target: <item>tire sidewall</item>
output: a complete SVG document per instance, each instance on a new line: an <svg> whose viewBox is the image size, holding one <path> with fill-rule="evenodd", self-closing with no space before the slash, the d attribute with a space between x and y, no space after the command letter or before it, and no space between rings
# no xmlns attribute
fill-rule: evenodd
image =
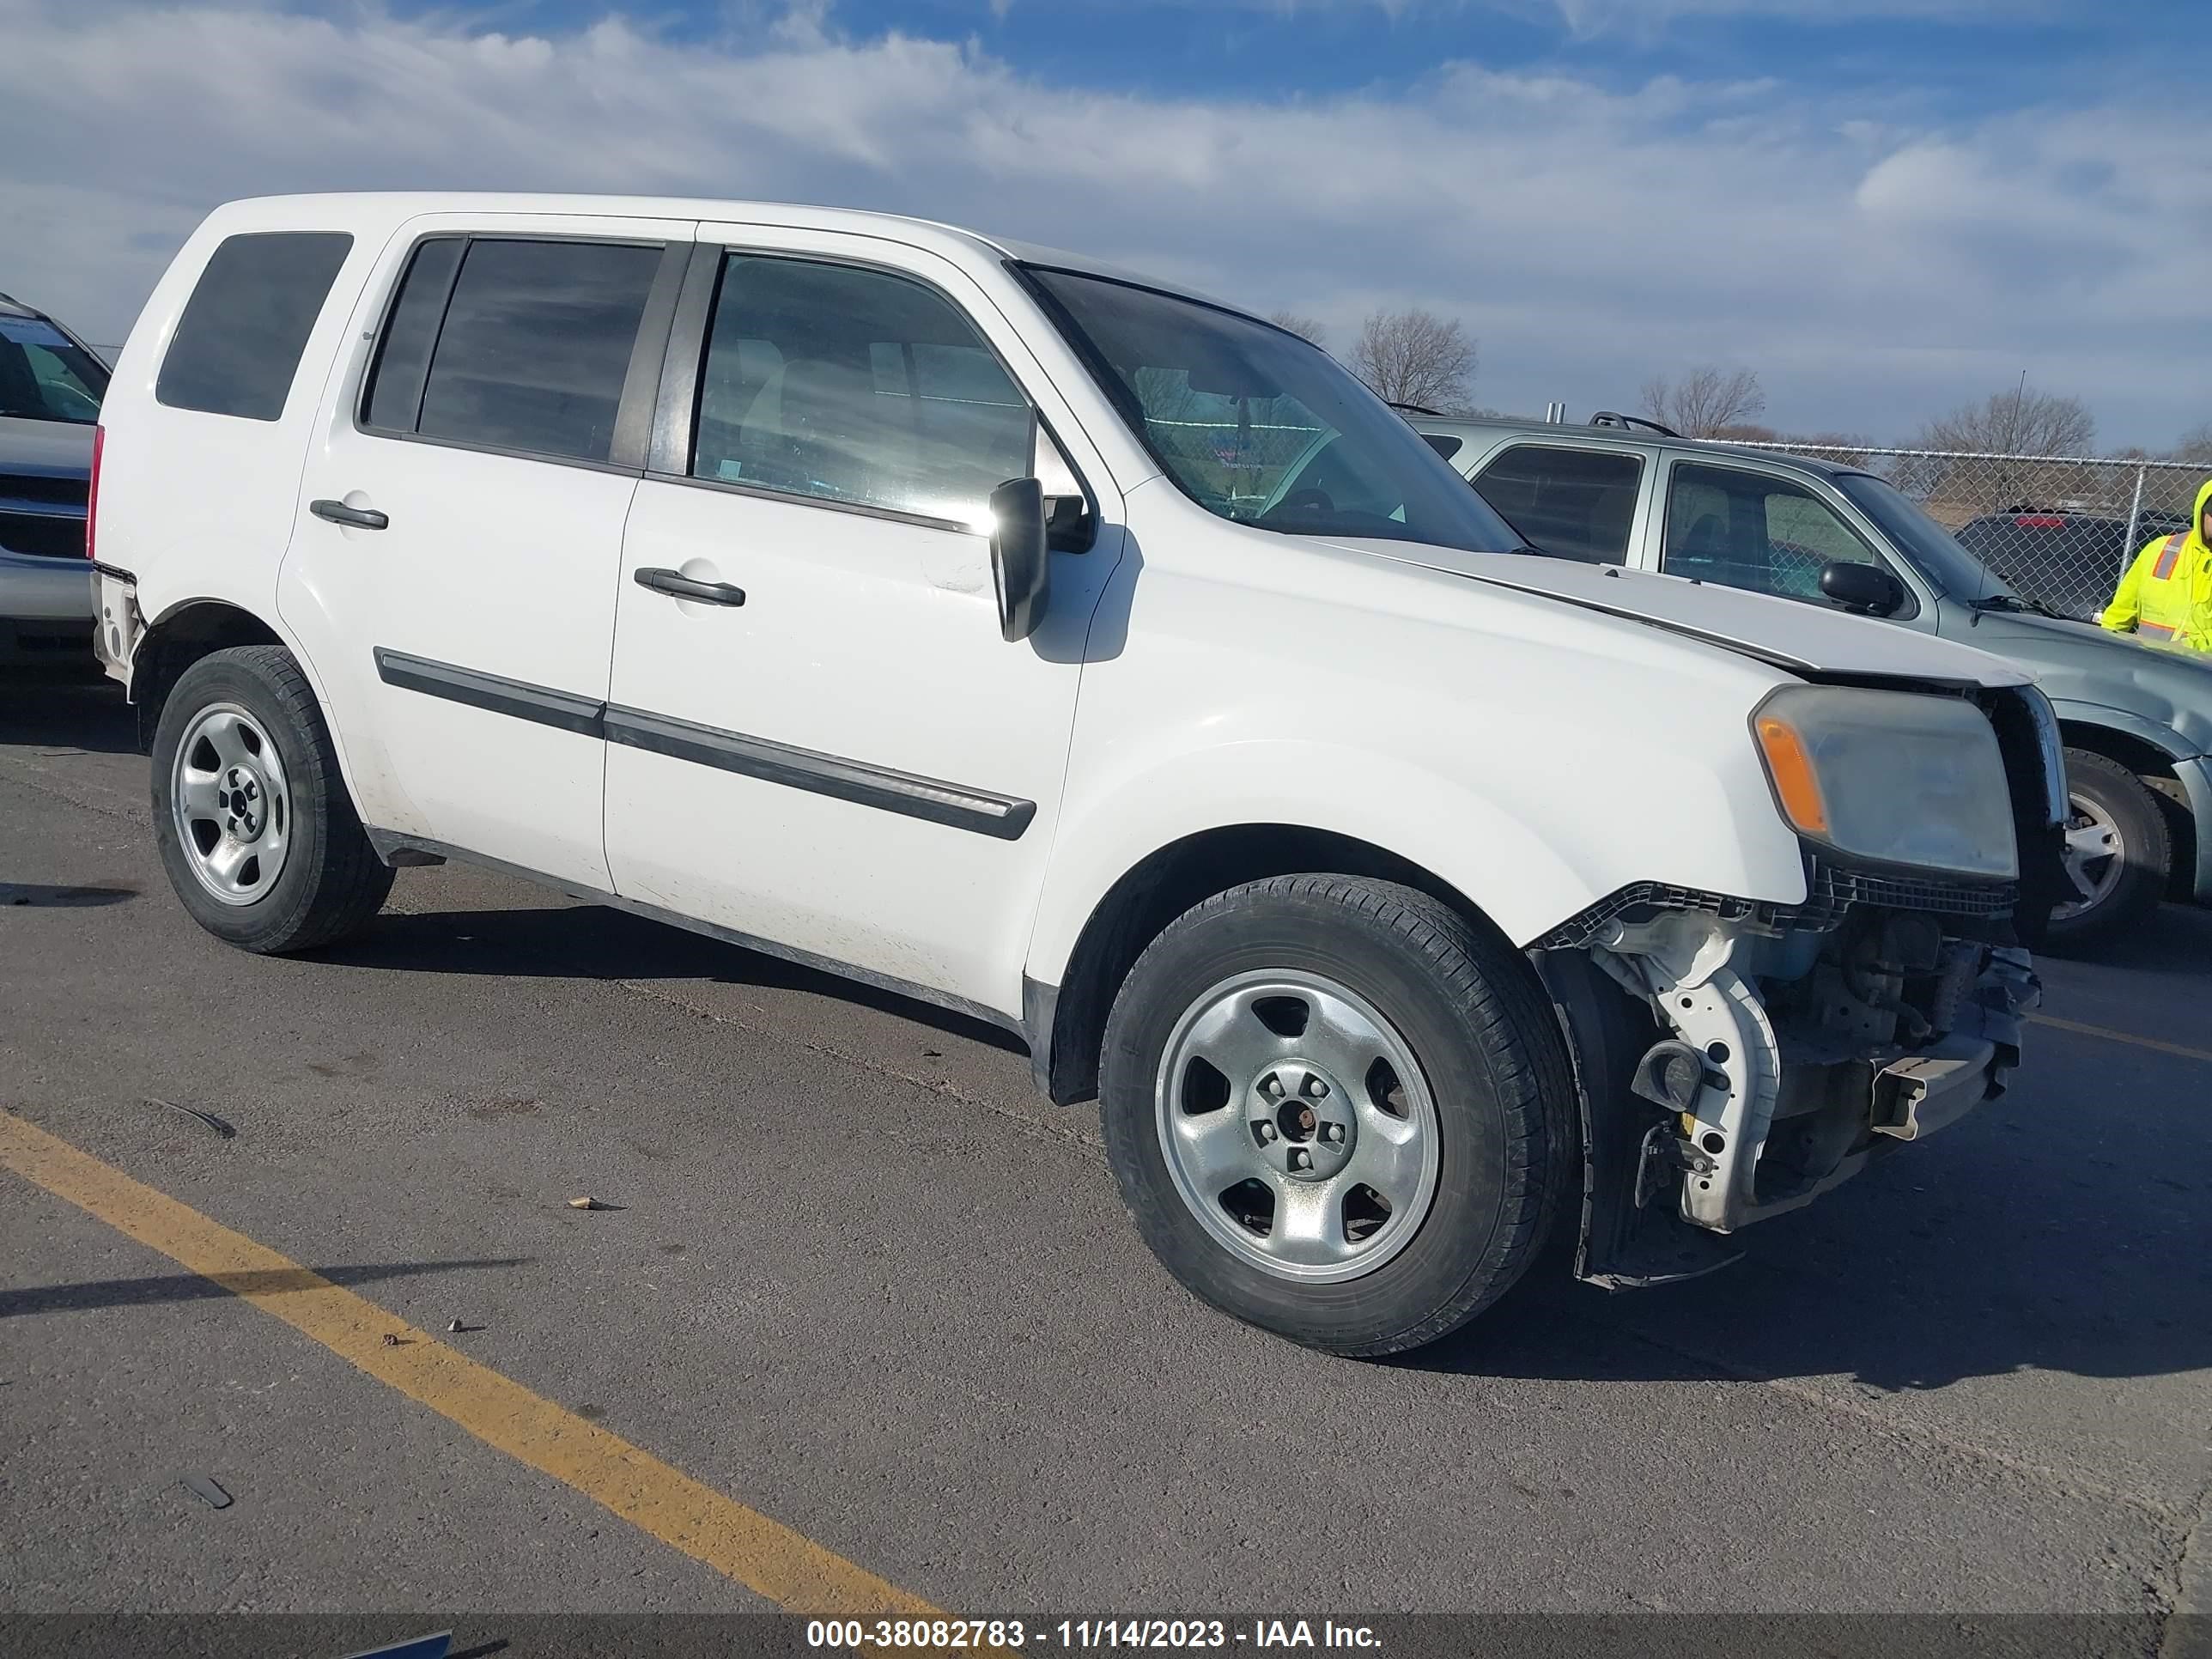
<svg viewBox="0 0 2212 1659"><path fill-rule="evenodd" d="M327 740L319 725L307 730L264 671L246 648L214 653L185 671L164 702L151 750L154 829L166 873L180 902L204 929L228 942L250 947L264 947L295 934L314 899L331 829L326 803L329 778ZM236 704L252 714L276 747L286 781L289 846L284 868L267 894L247 905L227 905L204 890L181 842L172 808L177 750L184 734L207 708L223 702Z"/></svg>
<svg viewBox="0 0 2212 1659"><path fill-rule="evenodd" d="M2112 820L2122 842L2123 869L2113 888L2095 906L2069 917L2053 915L2047 927L2045 949L2056 952L2089 948L2142 920L2160 903L2166 884L2167 849L2165 822L2155 799L2131 775L2107 773L2100 757L2069 751L2069 799L2087 799Z"/></svg>
<svg viewBox="0 0 2212 1659"><path fill-rule="evenodd" d="M1549 1179L1549 1170L1509 1168L1514 1146L1490 1043L1444 993L1431 964L1384 927L1348 906L1272 895L1262 907L1198 915L1168 930L1133 969L1110 1016L1101 1071L1102 1121L1114 1169L1136 1224L1157 1255L1199 1296L1234 1316L1341 1352L1383 1351L1475 1291L1474 1307L1501 1293L1524 1263L1509 1260L1515 1231L1507 1200L1527 1179ZM1188 1209L1167 1167L1158 1127L1156 1084L1169 1037L1193 1003L1227 978L1255 971L1305 971L1340 981L1368 1000L1400 1033L1420 1068L1439 1119L1438 1174L1434 1196L1412 1240L1377 1269L1350 1279L1310 1283L1277 1278L1232 1255Z"/></svg>

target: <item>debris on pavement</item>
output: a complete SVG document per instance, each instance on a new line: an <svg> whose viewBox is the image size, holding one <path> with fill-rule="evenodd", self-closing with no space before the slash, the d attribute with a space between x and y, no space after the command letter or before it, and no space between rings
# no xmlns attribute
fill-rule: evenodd
<svg viewBox="0 0 2212 1659"><path fill-rule="evenodd" d="M232 1496L221 1486L210 1478L203 1475L190 1474L180 1477L182 1486L216 1510L230 1506L234 1501Z"/></svg>
<svg viewBox="0 0 2212 1659"><path fill-rule="evenodd" d="M237 1133L235 1127L224 1119L204 1110L149 1096L146 1102L196 1119L212 1129L222 1138L227 1139L234 1138Z"/></svg>
<svg viewBox="0 0 2212 1659"><path fill-rule="evenodd" d="M575 1196L568 1200L568 1207L578 1210L589 1211L605 1210L610 1207L591 1196Z"/></svg>

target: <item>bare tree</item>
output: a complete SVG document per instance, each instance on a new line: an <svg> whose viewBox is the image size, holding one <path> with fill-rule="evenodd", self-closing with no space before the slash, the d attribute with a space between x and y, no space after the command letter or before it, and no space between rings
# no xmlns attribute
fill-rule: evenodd
<svg viewBox="0 0 2212 1659"><path fill-rule="evenodd" d="M1326 331L1325 325L1316 319L1285 309L1271 313L1267 319L1277 326L1300 336L1317 346L1323 345Z"/></svg>
<svg viewBox="0 0 2212 1659"><path fill-rule="evenodd" d="M2183 434L2169 459L2212 467L2212 422L2206 422Z"/></svg>
<svg viewBox="0 0 2212 1659"><path fill-rule="evenodd" d="M1646 382L1639 396L1642 412L1689 438L1708 438L1720 435L1728 428L1741 427L1765 407L1765 399L1756 374L1747 369L1726 372L1713 365L1692 368L1677 383L1658 376Z"/></svg>
<svg viewBox="0 0 2212 1659"><path fill-rule="evenodd" d="M1460 323L1418 308L1372 313L1364 321L1350 363L1355 374L1385 401L1431 408L1443 413L1456 413L1468 406L1478 365L1478 343L1466 334Z"/></svg>
<svg viewBox="0 0 2212 1659"><path fill-rule="evenodd" d="M2023 383L2016 387L1991 393L1984 402L1965 405L1923 428L1912 447L2041 457L2087 454L2095 438L2095 418L2078 398L2034 390Z"/></svg>

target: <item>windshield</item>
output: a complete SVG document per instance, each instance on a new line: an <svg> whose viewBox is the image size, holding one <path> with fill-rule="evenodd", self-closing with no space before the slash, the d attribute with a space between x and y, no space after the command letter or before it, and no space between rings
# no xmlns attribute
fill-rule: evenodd
<svg viewBox="0 0 2212 1659"><path fill-rule="evenodd" d="M0 416L77 423L95 422L109 376L104 367L50 324L40 319L0 316Z"/></svg>
<svg viewBox="0 0 2212 1659"><path fill-rule="evenodd" d="M1158 462L1184 493L1224 519L1284 533L1401 539L1479 551L1512 551L1522 542L1410 426L1325 353L1296 335L1217 307L1112 280L1030 266L1059 324Z"/></svg>
<svg viewBox="0 0 2212 1659"><path fill-rule="evenodd" d="M1835 485L1889 538L1930 582L1948 598L1971 604L1990 599L2009 599L2018 598L1998 573L1989 569L1915 502L1882 479L1869 474L1847 473L1834 477Z"/></svg>

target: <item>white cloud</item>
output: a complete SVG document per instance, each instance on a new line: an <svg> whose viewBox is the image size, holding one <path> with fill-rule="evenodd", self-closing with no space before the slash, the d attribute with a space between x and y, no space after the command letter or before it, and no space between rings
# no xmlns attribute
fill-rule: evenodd
<svg viewBox="0 0 2212 1659"><path fill-rule="evenodd" d="M1318 315L1342 341L1375 303L1422 303L1462 317L1483 341L1483 399L1511 407L1620 405L1646 376L1709 359L1759 368L1777 422L1902 435L1924 416L2008 382L2026 364L2039 383L2090 398L2111 440L2162 443L2205 416L2199 368L2212 344L2201 295L2212 185L2181 124L2142 120L2140 106L2016 113L1937 131L1912 131L1890 112L1838 107L1803 87L1657 78L1626 89L1456 63L1403 92L1264 101L1113 94L1040 82L967 42L840 36L823 8L733 21L720 43L669 39L616 15L569 33L517 36L445 17L400 21L368 9L337 21L266 8L0 0L0 279L106 337L118 335L190 223L221 198L273 191L428 186L672 191L826 201L919 213L1097 254L1250 301Z"/></svg>
<svg viewBox="0 0 2212 1659"><path fill-rule="evenodd" d="M1685 17L1766 17L1812 24L1844 24L1875 18L1948 21L1997 16L2019 23L2051 15L2062 0L1187 0L1192 8L1215 10L1226 4L1289 16L1328 11L1381 13L1394 18L1440 15L1480 10L1501 11L1555 21L1578 33L1592 33L1616 28L1645 32L1655 25ZM1011 11L1015 0L987 0L992 14L1002 18ZM1186 0L1149 0L1154 9L1168 9ZM1111 5L1121 0L1089 0L1092 5Z"/></svg>
<svg viewBox="0 0 2212 1659"><path fill-rule="evenodd" d="M1616 30L1647 33L1668 22L1682 19L1771 18L1801 23L1844 25L1874 19L1952 21L1996 16L2016 25L2049 14L2054 0L1519 0L1538 9L1553 12L1572 32L1587 36Z"/></svg>

